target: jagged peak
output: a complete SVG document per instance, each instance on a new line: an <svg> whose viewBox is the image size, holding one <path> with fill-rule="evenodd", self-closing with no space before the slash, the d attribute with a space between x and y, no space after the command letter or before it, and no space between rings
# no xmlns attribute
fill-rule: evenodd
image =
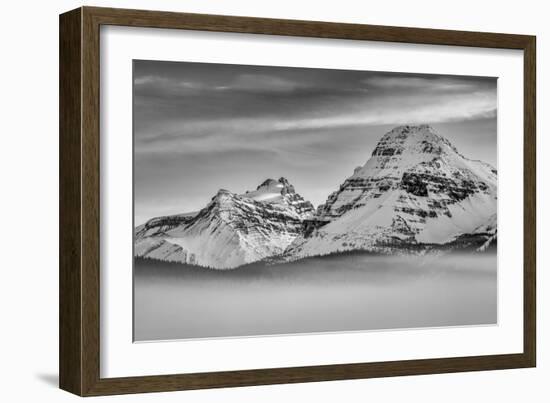
<svg viewBox="0 0 550 403"><path fill-rule="evenodd" d="M274 178L269 178L263 181L256 189L257 190L264 187L269 187L281 185L286 186L292 186L288 180L284 177L280 177L278 180L272 179Z"/></svg>
<svg viewBox="0 0 550 403"><path fill-rule="evenodd" d="M244 194L251 194L264 191L264 192L286 194L295 193L294 187L285 177L281 177L277 180L273 179L274 178L269 178L264 181L257 187L255 192L247 192Z"/></svg>
<svg viewBox="0 0 550 403"><path fill-rule="evenodd" d="M226 189L220 188L217 192L211 199L211 203L218 204L222 204L234 198L236 195L232 192Z"/></svg>
<svg viewBox="0 0 550 403"><path fill-rule="evenodd" d="M286 178L282 177L277 180L269 178L265 180L253 191L247 191L242 194L235 193L223 188L219 189L213 197L212 196L211 202L216 204L229 202L237 198L243 197L255 200L255 201L270 202L275 202L282 199L287 195L291 195L296 197L300 197L295 192L294 187Z"/></svg>
<svg viewBox="0 0 550 403"><path fill-rule="evenodd" d="M285 186L292 186L288 180L284 177L280 177L277 181Z"/></svg>
<svg viewBox="0 0 550 403"><path fill-rule="evenodd" d="M395 127L381 138L378 144L390 142L403 143L406 141L421 141L427 138L429 138L435 141L439 141L443 139L443 137L437 134L434 128L427 124L423 124L419 125L403 125Z"/></svg>
<svg viewBox="0 0 550 403"><path fill-rule="evenodd" d="M228 195L232 193L232 192L229 191L229 190L221 188L222 189L219 189L216 195L217 196Z"/></svg>
<svg viewBox="0 0 550 403"><path fill-rule="evenodd" d="M440 155L446 151L451 151L458 153L457 149L451 144L449 140L437 133L431 125L427 124L422 124L418 125L402 125L394 128L383 136L380 140L372 153L372 156L387 156L400 155L408 149L415 152L428 153Z"/></svg>
<svg viewBox="0 0 550 403"><path fill-rule="evenodd" d="M296 193L294 186L284 177L281 177L277 180L269 178L264 181L253 191L248 191L240 195L241 196L259 202L271 204L284 204L293 206L302 212L314 211L313 205L310 202L305 200L300 194Z"/></svg>
<svg viewBox="0 0 550 403"><path fill-rule="evenodd" d="M390 131L393 132L399 132L412 133L420 131L426 131L435 132L434 128L431 125L427 124L419 124L415 125L411 124L406 124L408 125L401 125L397 126Z"/></svg>
<svg viewBox="0 0 550 403"><path fill-rule="evenodd" d="M263 187L267 187L270 186L275 185L279 182L272 178L268 178L259 185L257 185L259 186L255 189L258 190Z"/></svg>

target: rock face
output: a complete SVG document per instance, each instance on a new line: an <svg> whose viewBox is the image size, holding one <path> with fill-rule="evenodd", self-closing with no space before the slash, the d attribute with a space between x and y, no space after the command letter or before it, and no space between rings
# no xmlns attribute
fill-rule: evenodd
<svg viewBox="0 0 550 403"><path fill-rule="evenodd" d="M270 179L265 181L255 190L239 195L223 189L219 190L206 207L196 213L155 218L136 228L134 251L135 256L149 257L162 260L193 264L220 269L232 268L283 253L296 237L302 235L304 219L311 217L314 211L313 206L296 193L293 186L283 177L278 180Z"/></svg>
<svg viewBox="0 0 550 403"><path fill-rule="evenodd" d="M397 127L383 136L364 166L356 168L354 172L317 210L316 216L307 222L305 233L293 242L285 254L291 258L320 255L341 251L362 249L382 252L397 249L415 249L422 245L436 244L441 245L457 242L475 233L474 239L483 244L492 231L481 231L494 224L494 236L496 240L497 171L488 164L466 158L446 139L438 134L428 125Z"/></svg>

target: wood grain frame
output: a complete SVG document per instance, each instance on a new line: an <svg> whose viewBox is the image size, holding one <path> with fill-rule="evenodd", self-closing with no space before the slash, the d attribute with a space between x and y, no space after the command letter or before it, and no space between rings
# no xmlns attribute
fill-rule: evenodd
<svg viewBox="0 0 550 403"><path fill-rule="evenodd" d="M536 91L536 40L534 36L366 25L193 14L152 11L83 7L60 15L60 248L59 299L60 341L59 346L60 388L81 396L103 395L319 381L533 367L536 363ZM100 186L99 153L100 25L113 25L327 38L524 50L524 56L524 346L523 353L498 355L315 366L117 378L100 378L100 355L99 200Z"/></svg>

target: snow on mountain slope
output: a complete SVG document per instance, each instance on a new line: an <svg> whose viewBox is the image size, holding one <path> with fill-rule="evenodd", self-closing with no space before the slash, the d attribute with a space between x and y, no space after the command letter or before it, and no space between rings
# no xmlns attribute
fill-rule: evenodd
<svg viewBox="0 0 550 403"><path fill-rule="evenodd" d="M444 244L452 242L462 235L472 232L496 218L497 198L497 171L488 164L466 158L445 138L437 134L433 128L427 125L396 127L382 137L366 164L355 169L354 173L317 209L316 217L308 223L310 228L289 247L286 254L292 258L326 254L339 251L362 249L377 251L410 248L420 244Z"/></svg>
<svg viewBox="0 0 550 403"><path fill-rule="evenodd" d="M490 217L488 221L484 224L480 226L473 231L473 234L478 235L485 236L486 240L481 246L477 248L477 251L483 252L491 247L496 245L498 233L497 226L497 215L495 214Z"/></svg>
<svg viewBox="0 0 550 403"><path fill-rule="evenodd" d="M241 195L243 197L266 203L284 205L289 206L299 214L305 214L310 215L313 211L313 206L310 202L303 199L299 194L295 193L294 186L290 184L286 178L282 177L277 180L272 179L268 179L261 184L255 191L248 191Z"/></svg>
<svg viewBox="0 0 550 403"><path fill-rule="evenodd" d="M161 234L169 230L178 226L186 223L190 221L198 212L190 212L192 213L187 213L169 216L157 217L149 220L145 223L135 228L134 233L135 237L142 237L156 235Z"/></svg>
<svg viewBox="0 0 550 403"><path fill-rule="evenodd" d="M294 188L284 177L278 180L268 179L259 186L256 190L239 195L222 189L214 196L208 205L197 213L155 218L135 229L134 255L163 260L194 264L220 269L232 268L283 253L293 240L302 233L303 220L311 216L314 210L312 205L295 192Z"/></svg>

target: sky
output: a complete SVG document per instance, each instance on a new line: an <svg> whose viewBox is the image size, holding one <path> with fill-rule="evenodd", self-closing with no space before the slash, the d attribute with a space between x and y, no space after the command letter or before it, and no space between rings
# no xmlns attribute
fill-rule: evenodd
<svg viewBox="0 0 550 403"><path fill-rule="evenodd" d="M447 138L468 158L482 160L497 167L497 78L283 67L135 60L133 68L134 112L134 212L136 225L157 216L189 212L203 209L220 188L239 193L254 189L267 178L286 177L303 197L318 206L350 175L355 167L365 164L379 139L388 131L401 124L431 124L439 134Z"/></svg>

